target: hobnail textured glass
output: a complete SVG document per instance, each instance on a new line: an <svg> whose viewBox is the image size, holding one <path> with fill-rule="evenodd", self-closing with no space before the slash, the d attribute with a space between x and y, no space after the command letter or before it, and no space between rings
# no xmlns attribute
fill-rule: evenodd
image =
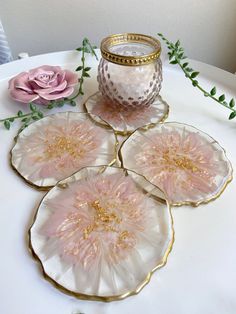
<svg viewBox="0 0 236 314"><path fill-rule="evenodd" d="M123 35L115 35L105 38L102 42L101 46L102 58L99 64L98 71L98 80L100 92L114 104L127 108L127 111L150 106L158 95L161 87L162 77L162 65L159 57L161 48L159 41L149 36L136 34L125 34Z"/></svg>

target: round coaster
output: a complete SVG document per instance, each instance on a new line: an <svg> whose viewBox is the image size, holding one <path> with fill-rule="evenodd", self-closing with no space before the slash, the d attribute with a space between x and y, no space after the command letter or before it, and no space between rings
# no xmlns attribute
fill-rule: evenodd
<svg viewBox="0 0 236 314"><path fill-rule="evenodd" d="M93 166L100 165L111 164L115 162L117 153L116 149L118 144L116 136L112 130L102 128L94 123L95 117L91 122L90 115L85 113L67 112L63 112L50 115L31 124L18 135L16 142L11 152L11 163L14 169L29 183L41 189L47 189L53 186L60 180L71 175L83 167L91 165Z"/></svg>
<svg viewBox="0 0 236 314"><path fill-rule="evenodd" d="M120 106L114 106L104 98L100 92L98 92L88 98L84 105L85 111L92 114L96 115L96 121L104 126L104 121L107 121L112 127L117 134L124 136L131 134L135 130L140 127L144 129L148 129L154 126L158 123L163 122L168 116L169 110L169 106L159 95L155 100L150 106L139 110L128 111L124 108Z"/></svg>
<svg viewBox="0 0 236 314"><path fill-rule="evenodd" d="M159 125L149 131L144 133L142 129L136 130L122 145L119 152L119 156L123 166L133 170L143 175L154 184L161 188L165 193L173 206L179 206L185 204L197 206L201 203L206 203L216 198L222 193L228 182L232 181L232 167L225 154L224 150L215 140L205 133L189 125L179 123L171 122Z"/></svg>
<svg viewBox="0 0 236 314"><path fill-rule="evenodd" d="M169 253L173 245L174 235L172 218L167 201L161 203L160 198L164 197L162 192L143 177L131 171L114 167L88 167L81 170L70 177L60 182L46 194L39 206L34 222L29 232L30 240L30 247L34 255L41 263L44 277L64 292L83 299L107 301L119 300L137 293L148 283L153 272L157 269L165 265Z"/></svg>

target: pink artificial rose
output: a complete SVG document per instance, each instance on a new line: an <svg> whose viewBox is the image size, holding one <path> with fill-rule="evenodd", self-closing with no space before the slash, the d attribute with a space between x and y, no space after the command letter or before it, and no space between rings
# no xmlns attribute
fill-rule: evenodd
<svg viewBox="0 0 236 314"><path fill-rule="evenodd" d="M9 82L9 88L11 97L15 100L20 102L27 103L33 102L37 104L46 104L53 100L60 100L71 95L74 90L74 86L78 83L78 79L77 75L72 72L68 70L62 70L60 66L43 65L39 67L32 69L28 72L23 72L12 78Z"/></svg>

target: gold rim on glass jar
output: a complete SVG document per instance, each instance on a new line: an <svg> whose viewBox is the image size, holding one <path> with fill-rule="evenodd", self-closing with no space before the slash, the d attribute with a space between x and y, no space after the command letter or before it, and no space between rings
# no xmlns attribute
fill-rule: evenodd
<svg viewBox="0 0 236 314"><path fill-rule="evenodd" d="M103 39L101 43L101 53L103 58L111 62L122 65L133 66L148 64L159 58L161 51L161 46L159 40L156 39L150 36L140 34L128 33L120 34L112 35ZM131 56L129 55L121 55L115 52L114 47L118 47L116 46L126 44L128 43L139 44L145 45L147 50L146 54L136 54Z"/></svg>

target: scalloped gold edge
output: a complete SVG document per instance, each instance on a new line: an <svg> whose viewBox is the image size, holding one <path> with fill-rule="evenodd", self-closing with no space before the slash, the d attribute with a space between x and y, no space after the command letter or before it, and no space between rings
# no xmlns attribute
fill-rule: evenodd
<svg viewBox="0 0 236 314"><path fill-rule="evenodd" d="M219 192L210 198L196 202L191 201L187 201L172 203L171 204L172 207L179 207L185 205L191 206L193 207L197 207L202 204L207 204L221 196L221 195L224 191L229 183L233 180L233 168L231 163L226 154L226 150L220 145L218 141L217 141L211 136L207 133L203 131L202 131L194 126L185 123L173 121L172 121L162 123L163 125L165 124L169 124L174 123L183 125L191 127L200 132L208 136L215 143L221 148L230 167L230 171L228 180L226 181L222 187ZM143 130L140 128L138 128L131 134L122 142L118 151L118 158L121 164L121 167L124 168L124 162L123 157L121 152L122 148L125 144L136 131ZM147 177L143 175L146 179L150 182L150 181ZM153 183L152 184L156 186L160 189L158 186Z"/></svg>
<svg viewBox="0 0 236 314"><path fill-rule="evenodd" d="M168 201L160 198L160 201L166 203L167 209L170 216L171 239L162 259L147 275L144 281L140 283L136 289L132 291L127 292L127 293L115 296L104 296L88 295L72 291L64 287L57 282L48 275L45 270L42 262L38 256L33 249L31 235L31 230L37 218L38 212L41 205L44 199L50 191L49 190L43 197L38 206L29 229L27 233L28 237L28 248L34 259L39 263L40 269L45 280L46 280L50 283L56 288L60 291L64 293L82 300L101 301L105 302L118 301L122 300L132 295L136 295L149 283L152 276L155 271L160 268L165 266L167 262L168 257L173 247L175 239L174 223L172 214L171 210L171 206ZM142 175L132 170L126 168L103 165L101 166L97 166L85 167L81 168L78 172L86 168L98 168L102 167L106 168L108 167L115 168L123 170L127 170L136 174L143 178L147 181L153 186L161 191L165 196L165 194L160 188L156 186L148 180ZM54 186L59 185L66 180L71 178L74 174L65 179L61 180Z"/></svg>
<svg viewBox="0 0 236 314"><path fill-rule="evenodd" d="M161 44L159 40L151 36L135 33L125 33L123 34L117 34L111 35L107 37L102 40L100 48L102 57L110 62L120 65L127 66L137 66L149 64L153 62L160 57L161 51ZM117 54L109 51L109 47L114 46L118 44L124 44L127 43L143 43L151 45L155 50L151 53L140 56L126 56Z"/></svg>
<svg viewBox="0 0 236 314"><path fill-rule="evenodd" d="M137 129L125 131L121 131L114 128L110 123L101 118L97 115L95 115L92 113L90 113L86 105L90 98L94 97L95 95L101 93L98 91L88 97L82 105L85 112L85 113L89 114L90 118L102 127L104 128L108 128L109 127L107 126L108 124L110 129L111 127L113 131L116 135L125 136L123 137L131 135L133 132L137 130ZM159 121L147 124L141 127L138 128L146 131L156 126L157 124L162 123L168 118L170 110L170 105L164 100L163 99L161 95L156 96L159 97L160 97L162 102L167 106L167 111ZM99 122L93 119L91 115L93 115L99 117L100 120L103 121L103 122ZM103 124L104 120L107 123L105 124Z"/></svg>
<svg viewBox="0 0 236 314"><path fill-rule="evenodd" d="M24 177L13 164L12 161L12 152L17 143L17 140L23 130L17 134L14 139L15 142L12 148L9 153L9 164L10 166L16 174L24 180L29 186L34 188L39 191L48 191L55 186L62 180L58 181L55 185L49 186L40 186L32 182ZM109 162L108 166L111 166L115 164L118 160L117 156L118 152L119 142L117 136L112 127L107 122L103 120L105 126L106 123L106 129L112 130L114 135L114 158ZM44 118L58 114L63 113L68 113L66 112L73 113L87 115L88 118L97 126L101 127L99 123L91 117L90 113L84 112L80 112L67 111L63 112L59 112L45 116ZM38 121L33 121L29 126L34 123ZM75 173L79 171L78 170L74 172L71 176ZM102 120L100 117L98 118ZM103 166L102 164L101 167Z"/></svg>

